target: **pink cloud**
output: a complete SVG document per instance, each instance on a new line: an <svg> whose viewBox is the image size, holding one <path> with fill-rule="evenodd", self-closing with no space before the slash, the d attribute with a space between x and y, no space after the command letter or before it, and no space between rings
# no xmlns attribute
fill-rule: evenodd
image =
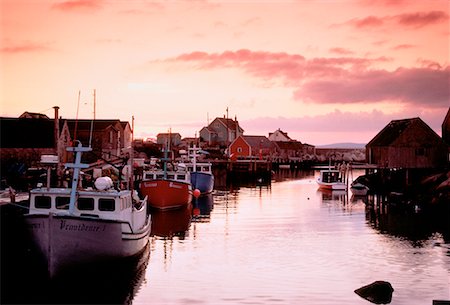
<svg viewBox="0 0 450 305"><path fill-rule="evenodd" d="M288 53L254 52L247 50L239 50L220 53L192 52L167 60L193 64L195 69L233 68L240 69L253 77L268 81L282 80L284 86L294 88L293 99L319 103L372 103L395 100L407 104L417 105L422 104L432 107L442 107L448 105L450 98L449 86L450 80L450 67L440 67L435 64L416 68L399 68L394 71L380 70L374 70L372 67L374 63L389 61L389 58L366 58L348 57L314 58L309 60L302 56Z"/></svg>
<svg viewBox="0 0 450 305"><path fill-rule="evenodd" d="M336 48L332 48L329 50L332 54L333 53L340 55L350 55L355 53L351 51L351 50L343 48L335 47Z"/></svg>
<svg viewBox="0 0 450 305"><path fill-rule="evenodd" d="M409 44L400 44L402 45L397 45L392 48L394 50L402 50L414 48L416 46Z"/></svg>
<svg viewBox="0 0 450 305"><path fill-rule="evenodd" d="M27 42L25 43L15 45L2 47L0 50L1 53L11 54L28 53L46 51L50 50L49 49L47 45L34 43Z"/></svg>
<svg viewBox="0 0 450 305"><path fill-rule="evenodd" d="M449 20L449 16L446 12L442 11L432 11L428 12L418 12L414 13L402 14L391 16L370 16L363 18L357 19L353 19L345 23L353 26L359 29L372 28L379 28L385 25L390 25L394 24L400 26L407 27L411 27L418 28L447 21Z"/></svg>
<svg viewBox="0 0 450 305"><path fill-rule="evenodd" d="M443 22L449 19L449 15L442 11L431 11L431 12L407 14L398 15L395 17L398 23L402 25L416 27L416 28L421 27L432 24Z"/></svg>
<svg viewBox="0 0 450 305"><path fill-rule="evenodd" d="M383 70L369 71L351 75L345 78L332 80L311 80L294 92L294 99L303 100L308 100L318 103L360 103L377 102L389 100L393 100L402 102L406 104L419 105L427 105L427 107L447 107L450 100L450 67L438 69L434 68L400 68L392 72Z"/></svg>
<svg viewBox="0 0 450 305"><path fill-rule="evenodd" d="M65 1L54 4L52 7L53 8L65 11L77 10L82 9L97 9L101 7L101 4L102 0L67 0L69 1Z"/></svg>
<svg viewBox="0 0 450 305"><path fill-rule="evenodd" d="M374 16L370 16L362 19L355 19L350 22L351 23L355 25L355 27L359 28L374 27L378 27L384 24L384 22L382 18L379 18Z"/></svg>

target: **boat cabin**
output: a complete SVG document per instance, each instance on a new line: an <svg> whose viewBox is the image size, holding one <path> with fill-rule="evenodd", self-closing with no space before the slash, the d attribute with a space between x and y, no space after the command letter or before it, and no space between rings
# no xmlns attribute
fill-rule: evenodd
<svg viewBox="0 0 450 305"><path fill-rule="evenodd" d="M123 217L123 212L132 209L132 198L129 190L118 191L116 190L105 191L87 190L81 190L77 192L77 198L75 203L74 216L88 216L97 218L112 219L119 219ZM51 213L58 214L69 214L70 193L71 189L51 188L43 188L41 189L34 189L30 191L30 214L47 214Z"/></svg>
<svg viewBox="0 0 450 305"><path fill-rule="evenodd" d="M189 173L185 172L168 172L164 175L164 171L148 171L143 173L144 180L158 180L163 179L167 180L184 181L190 181L190 178Z"/></svg>
<svg viewBox="0 0 450 305"><path fill-rule="evenodd" d="M338 170L327 170L325 171L321 171L321 181L324 183L330 183L343 182L343 177L342 173Z"/></svg>

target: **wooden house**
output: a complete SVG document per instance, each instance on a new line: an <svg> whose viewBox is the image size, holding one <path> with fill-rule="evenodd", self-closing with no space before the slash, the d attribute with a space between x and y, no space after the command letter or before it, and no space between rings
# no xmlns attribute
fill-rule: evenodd
<svg viewBox="0 0 450 305"><path fill-rule="evenodd" d="M439 136L424 122L419 118L410 118L412 119L393 120L376 135L366 146L366 159L369 164L374 164L383 168L403 168L407 169L426 168L438 168L447 165L447 146Z"/></svg>
<svg viewBox="0 0 450 305"><path fill-rule="evenodd" d="M276 147L274 143L270 141L267 137L263 136L252 136L240 135L230 144L229 149L229 154L235 158L252 158L252 157L260 159L271 157L275 153Z"/></svg>
<svg viewBox="0 0 450 305"><path fill-rule="evenodd" d="M156 143L161 145L164 147L168 145L170 143L171 148L172 147L179 146L181 143L181 135L178 133L159 133L157 136L157 138Z"/></svg>
<svg viewBox="0 0 450 305"><path fill-rule="evenodd" d="M305 155L304 149L304 145L299 141L277 141L273 143L275 143L277 150L276 157L277 159L286 160L294 158L299 158L304 155Z"/></svg>
<svg viewBox="0 0 450 305"><path fill-rule="evenodd" d="M24 174L27 169L33 167L39 168L44 166L40 163L42 155L56 155L61 163L71 161L71 154L67 153L66 147L70 145L71 139L68 127L66 122L58 118L58 111L59 107L55 107L55 119L50 119L44 115L31 114L27 112L19 118L4 117L0 118L0 133L1 143L0 158L2 179L13 176ZM58 168L59 175L63 168Z"/></svg>
<svg viewBox="0 0 450 305"><path fill-rule="evenodd" d="M206 142L208 146L218 145L219 146L226 147L237 138L242 135L243 135L244 131L239 125L237 119L222 118L216 117L208 126L201 129L199 133L201 142Z"/></svg>
<svg viewBox="0 0 450 305"><path fill-rule="evenodd" d="M94 162L101 158L108 160L115 159L124 155L124 148L127 148L131 146L131 129L129 126L128 122L122 122L118 119L114 120L100 119L92 120L78 120L68 119L67 122L72 139L80 141L83 146L92 146L92 153L86 154L83 157L89 158L83 162Z"/></svg>
<svg viewBox="0 0 450 305"><path fill-rule="evenodd" d="M286 132L284 132L280 129L277 130L271 133L269 133L269 140L273 142L289 142L293 141L288 135Z"/></svg>

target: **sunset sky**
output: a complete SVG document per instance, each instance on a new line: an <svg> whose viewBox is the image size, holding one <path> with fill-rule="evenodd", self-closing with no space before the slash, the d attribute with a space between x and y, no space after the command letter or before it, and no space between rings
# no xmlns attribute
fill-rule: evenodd
<svg viewBox="0 0 450 305"><path fill-rule="evenodd" d="M191 137L215 118L226 115L226 108L230 118L237 118L246 135L267 135L279 128L288 133L291 138L315 145L343 142L368 143L390 120L420 117L440 135L442 123L450 105L450 0L370 0L224 1L70 0L1 0L1 54L0 116L16 117L25 111L44 113L53 117L53 106L59 106L62 118L75 118L77 114L80 119L93 118L93 90L96 89L96 118L130 121L135 118L135 137L146 138L171 129L185 137ZM82 97L78 105L78 91Z"/></svg>

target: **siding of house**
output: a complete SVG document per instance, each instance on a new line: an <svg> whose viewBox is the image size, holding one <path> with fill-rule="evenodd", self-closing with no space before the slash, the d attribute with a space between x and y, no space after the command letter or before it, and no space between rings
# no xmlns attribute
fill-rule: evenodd
<svg viewBox="0 0 450 305"><path fill-rule="evenodd" d="M437 168L445 165L447 157L446 155L447 147L440 137L426 124L419 118L392 121L373 139L366 145L366 158L369 164L375 164L381 167L396 168Z"/></svg>
<svg viewBox="0 0 450 305"><path fill-rule="evenodd" d="M231 144L229 149L230 151L230 155L233 155L237 157L248 157L252 155L252 150L250 145L245 141L243 137L239 137L232 143Z"/></svg>
<svg viewBox="0 0 450 305"><path fill-rule="evenodd" d="M157 136L157 144L159 144L165 146L169 141L169 139L171 139L170 142L171 146L177 146L181 144L181 135L178 133L159 133Z"/></svg>
<svg viewBox="0 0 450 305"><path fill-rule="evenodd" d="M224 118L216 118L206 127L202 128L199 133L201 141L206 142L210 145L217 145L226 146L230 143L234 141L238 136L242 135L244 131L238 124L237 120L228 119Z"/></svg>

